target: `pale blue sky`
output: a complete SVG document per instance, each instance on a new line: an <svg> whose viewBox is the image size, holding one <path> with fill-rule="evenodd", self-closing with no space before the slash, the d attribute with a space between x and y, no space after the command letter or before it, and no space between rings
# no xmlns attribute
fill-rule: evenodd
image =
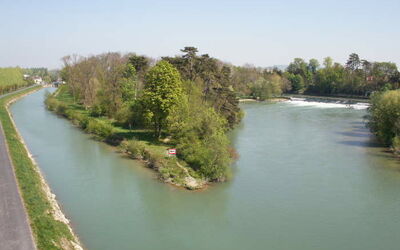
<svg viewBox="0 0 400 250"><path fill-rule="evenodd" d="M391 61L400 64L400 0L360 1L298 1L292 0L270 1L240 0L158 1L113 1L39 0L41 1L0 0L0 67L18 65L23 67L42 66L52 68L61 67L60 57L69 54L87 55L110 51L127 52L134 52L154 57L178 54L181 48L189 45L198 47L201 53L207 53L222 60L238 65L248 63L260 66L287 64L295 57L322 59L326 56L331 56L336 61L344 63L350 53L355 52L362 58L373 61Z"/></svg>

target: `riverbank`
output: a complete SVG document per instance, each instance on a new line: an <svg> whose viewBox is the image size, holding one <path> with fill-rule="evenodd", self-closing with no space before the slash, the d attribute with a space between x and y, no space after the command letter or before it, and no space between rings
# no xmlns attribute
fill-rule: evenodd
<svg viewBox="0 0 400 250"><path fill-rule="evenodd" d="M78 250L82 248L77 236L73 232L67 220L61 210L55 198L35 162L18 131L8 109L9 105L26 95L41 89L41 85L13 94L9 95L0 99L0 117L8 145L9 151L15 170L15 174L17 178L20 191L28 214L31 227L36 243L38 249L73 249Z"/></svg>
<svg viewBox="0 0 400 250"><path fill-rule="evenodd" d="M93 135L94 139L107 143L133 159L140 160L146 166L154 170L157 174L159 179L164 182L191 190L196 190L205 188L208 182L187 165L187 163L173 155L168 155L168 149L175 146L170 144L168 138L161 140L154 138L152 131L144 129L127 129L120 126L112 120L105 117L94 117L82 106L75 103L67 91L66 92L61 86L58 90L46 99L46 105L48 109L68 119L75 125L87 132Z"/></svg>

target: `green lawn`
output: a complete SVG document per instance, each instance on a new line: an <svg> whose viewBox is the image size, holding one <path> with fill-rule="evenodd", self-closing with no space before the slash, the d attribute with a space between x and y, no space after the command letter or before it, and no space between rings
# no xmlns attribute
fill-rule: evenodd
<svg viewBox="0 0 400 250"><path fill-rule="evenodd" d="M9 67L11 68L0 68L0 94L8 93L17 89L24 86L28 86L29 84L28 82L24 80L23 75L23 71L22 69L17 67L13 68Z"/></svg>

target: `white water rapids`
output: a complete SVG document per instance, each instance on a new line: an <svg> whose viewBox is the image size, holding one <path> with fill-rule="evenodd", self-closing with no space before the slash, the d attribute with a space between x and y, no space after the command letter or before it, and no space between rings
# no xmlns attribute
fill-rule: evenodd
<svg viewBox="0 0 400 250"><path fill-rule="evenodd" d="M288 100L287 103L297 106L303 106L301 107L307 106L321 108L348 108L360 110L363 109L367 109L370 105L367 103L360 102L358 103L344 103L340 101L332 102L323 102L311 100L307 100L306 98L291 98L291 100Z"/></svg>

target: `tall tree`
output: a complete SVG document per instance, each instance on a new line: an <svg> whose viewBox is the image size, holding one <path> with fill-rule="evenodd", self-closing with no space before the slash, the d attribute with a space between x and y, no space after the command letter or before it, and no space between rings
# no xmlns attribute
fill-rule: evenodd
<svg viewBox="0 0 400 250"><path fill-rule="evenodd" d="M325 59L324 57L324 61L323 64L325 68L329 68L333 66L333 59L330 57L326 57Z"/></svg>
<svg viewBox="0 0 400 250"><path fill-rule="evenodd" d="M183 93L181 77L177 69L172 65L166 61L162 60L155 65L145 76L145 86L142 98L145 108L149 111L152 123L154 127L154 132L156 137L160 137L163 128L166 124L167 117L173 109L177 107L178 103L183 100Z"/></svg>
<svg viewBox="0 0 400 250"><path fill-rule="evenodd" d="M358 70L361 65L362 64L360 59L358 55L359 54L353 53L351 54L350 54L349 58L346 64L346 67L351 70L353 71Z"/></svg>
<svg viewBox="0 0 400 250"><path fill-rule="evenodd" d="M196 76L195 71L195 62L197 57L196 54L198 51L198 49L194 47L186 47L180 51L185 53L182 57L184 60L186 65L186 69L188 76L189 80L194 81Z"/></svg>
<svg viewBox="0 0 400 250"><path fill-rule="evenodd" d="M308 65L308 70L314 74L315 74L318 69L320 65L317 59L310 59Z"/></svg>

